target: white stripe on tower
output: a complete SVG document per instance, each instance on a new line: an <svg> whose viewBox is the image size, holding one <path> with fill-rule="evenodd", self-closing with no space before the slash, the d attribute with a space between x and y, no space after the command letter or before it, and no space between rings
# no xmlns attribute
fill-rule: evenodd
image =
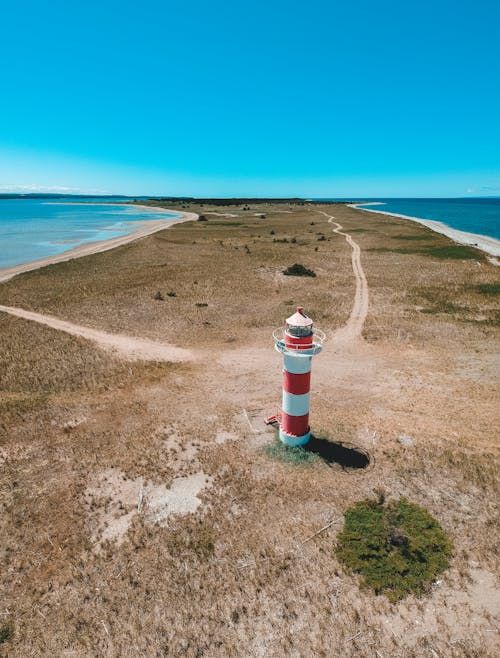
<svg viewBox="0 0 500 658"><path fill-rule="evenodd" d="M303 416L309 412L310 400L310 393L299 395L295 395L284 390L283 389L282 406L282 411L291 416Z"/></svg>
<svg viewBox="0 0 500 658"><path fill-rule="evenodd" d="M311 371L312 357L295 357L284 354L284 370L290 373L297 374L304 374Z"/></svg>

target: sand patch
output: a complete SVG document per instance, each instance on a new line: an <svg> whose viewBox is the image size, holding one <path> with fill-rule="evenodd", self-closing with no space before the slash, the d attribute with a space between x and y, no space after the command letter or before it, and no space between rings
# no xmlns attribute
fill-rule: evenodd
<svg viewBox="0 0 500 658"><path fill-rule="evenodd" d="M229 218L234 218L239 217L239 215L231 213L210 212L205 212L204 214L207 215L211 215Z"/></svg>
<svg viewBox="0 0 500 658"><path fill-rule="evenodd" d="M146 517L149 521L163 526L169 516L173 514L180 514L182 515L195 512L201 503L198 495L207 485L211 484L212 479L201 471L186 477L176 478L173 482L172 486L168 488L162 485L154 487L148 490L145 495L147 506Z"/></svg>
<svg viewBox="0 0 500 658"><path fill-rule="evenodd" d="M162 450L168 457L168 464L177 472L181 471L187 467L192 470L193 464L197 463L197 454L200 443L195 442L192 438L181 435L175 427L164 427L159 430L156 435L162 440Z"/></svg>
<svg viewBox="0 0 500 658"><path fill-rule="evenodd" d="M119 469L112 468L101 472L87 489L84 496L92 527L92 538L98 551L106 541L114 541L119 545L125 540L127 532L135 516L140 513L148 523L155 525L165 525L169 517L174 514L186 514L195 512L202 502L198 495L205 488L211 484L212 479L201 471L189 476L175 478L170 487L163 485L147 485L142 477L134 479L127 478Z"/></svg>
<svg viewBox="0 0 500 658"><path fill-rule="evenodd" d="M220 444L227 442L228 441L234 441L239 439L239 436L231 432L221 431L216 434L215 443Z"/></svg>
<svg viewBox="0 0 500 658"><path fill-rule="evenodd" d="M266 280L271 281L275 283L283 283L288 280L290 280L290 277L286 277L283 273L283 267L259 267L255 269L258 275L258 276Z"/></svg>

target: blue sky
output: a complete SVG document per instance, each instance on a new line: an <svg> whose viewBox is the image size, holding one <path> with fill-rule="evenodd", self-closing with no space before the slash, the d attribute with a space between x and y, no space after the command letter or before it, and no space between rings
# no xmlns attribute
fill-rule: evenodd
<svg viewBox="0 0 500 658"><path fill-rule="evenodd" d="M408 196L500 195L500 2L434 0L411 3L389 0L238 1L76 0L72 2L20 0L3 4L0 43L0 190L39 190L178 195Z"/></svg>

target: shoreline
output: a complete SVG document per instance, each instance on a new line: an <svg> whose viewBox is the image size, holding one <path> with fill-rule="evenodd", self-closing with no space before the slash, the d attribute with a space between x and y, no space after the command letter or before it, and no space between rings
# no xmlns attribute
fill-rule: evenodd
<svg viewBox="0 0 500 658"><path fill-rule="evenodd" d="M128 223L136 225L136 229L125 235L117 237L84 244L55 255L0 269L0 283L5 283L20 274L38 269L50 265L106 251L126 244L159 231L166 229L176 224L197 219L198 214L189 212L182 212L154 206L148 206L137 204L129 204L135 207L157 212L166 212L171 214L180 215L180 217L167 220L132 220Z"/></svg>
<svg viewBox="0 0 500 658"><path fill-rule="evenodd" d="M374 202L367 204L346 204L348 207L373 213L382 214L405 219L418 223L436 232L444 235L457 243L476 248L484 252L493 257L500 257L500 240L492 237L468 232L453 228L437 220L429 220L416 217L364 207L367 205L382 205L378 202Z"/></svg>

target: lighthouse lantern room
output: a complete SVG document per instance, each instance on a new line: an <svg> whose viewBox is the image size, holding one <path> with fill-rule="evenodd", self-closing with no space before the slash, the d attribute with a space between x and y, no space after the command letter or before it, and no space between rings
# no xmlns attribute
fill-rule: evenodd
<svg viewBox="0 0 500 658"><path fill-rule="evenodd" d="M303 308L299 306L296 313L287 319L284 328L280 327L273 332L273 336L276 350L283 355L283 381L282 404L281 409L276 416L267 419L267 423L277 422L279 426L279 436L281 441L288 446L298 446L307 443L311 435L309 424L310 386L312 357L321 352L325 334L320 330L313 327L313 321L304 313Z"/></svg>

